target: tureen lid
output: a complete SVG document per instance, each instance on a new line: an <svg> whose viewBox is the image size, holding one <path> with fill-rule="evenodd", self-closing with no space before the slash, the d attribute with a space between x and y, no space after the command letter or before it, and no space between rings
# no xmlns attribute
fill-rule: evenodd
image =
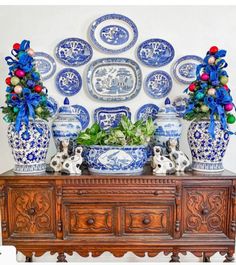
<svg viewBox="0 0 236 265"><path fill-rule="evenodd" d="M176 108L173 106L172 105L170 99L167 97L165 100L165 106L160 109L157 115L158 116L177 116Z"/></svg>
<svg viewBox="0 0 236 265"><path fill-rule="evenodd" d="M70 104L70 102L68 98L66 97L64 100L64 105L59 108L58 112L62 114L75 114L75 110Z"/></svg>

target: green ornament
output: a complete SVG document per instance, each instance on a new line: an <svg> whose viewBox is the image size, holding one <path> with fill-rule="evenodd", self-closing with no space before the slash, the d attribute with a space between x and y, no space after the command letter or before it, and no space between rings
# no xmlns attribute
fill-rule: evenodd
<svg viewBox="0 0 236 265"><path fill-rule="evenodd" d="M3 118L4 121L8 123L10 122L10 119L8 115L5 115Z"/></svg>
<svg viewBox="0 0 236 265"><path fill-rule="evenodd" d="M6 96L7 100L10 100L11 97L10 94L7 94Z"/></svg>
<svg viewBox="0 0 236 265"><path fill-rule="evenodd" d="M219 58L215 60L215 64L219 63L222 59L223 58Z"/></svg>
<svg viewBox="0 0 236 265"><path fill-rule="evenodd" d="M204 93L200 92L197 92L195 96L196 99L199 100L203 98L204 98Z"/></svg>
<svg viewBox="0 0 236 265"><path fill-rule="evenodd" d="M14 107L13 109L14 113L17 113L19 111L18 107Z"/></svg>
<svg viewBox="0 0 236 265"><path fill-rule="evenodd" d="M232 114L228 114L227 117L227 123L231 124L235 123L236 119L234 115Z"/></svg>
<svg viewBox="0 0 236 265"><path fill-rule="evenodd" d="M20 79L18 77L14 76L11 78L11 84L14 86L18 85L20 81Z"/></svg>
<svg viewBox="0 0 236 265"><path fill-rule="evenodd" d="M43 110L41 106L40 106L36 108L36 112L39 116L41 114Z"/></svg>
<svg viewBox="0 0 236 265"><path fill-rule="evenodd" d="M201 111L204 112L208 112L209 111L209 107L205 105L202 105L201 107Z"/></svg>
<svg viewBox="0 0 236 265"><path fill-rule="evenodd" d="M220 79L221 84L226 85L228 82L228 77L226 76L221 76Z"/></svg>
<svg viewBox="0 0 236 265"><path fill-rule="evenodd" d="M43 103L47 101L47 100L46 96L42 96L41 99Z"/></svg>

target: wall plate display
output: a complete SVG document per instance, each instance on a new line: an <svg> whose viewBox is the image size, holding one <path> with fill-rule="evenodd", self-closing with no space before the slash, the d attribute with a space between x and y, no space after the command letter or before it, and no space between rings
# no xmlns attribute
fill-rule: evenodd
<svg viewBox="0 0 236 265"><path fill-rule="evenodd" d="M150 39L145 41L139 45L137 52L137 55L140 61L144 64L151 67L160 67L168 64L173 60L175 53L173 46L168 42L164 40L155 38L154 39Z"/></svg>
<svg viewBox="0 0 236 265"><path fill-rule="evenodd" d="M80 91L82 84L82 80L80 74L75 70L71 68L64 68L57 74L56 79L56 86L59 92L64 95L67 96L72 96L76 94Z"/></svg>
<svg viewBox="0 0 236 265"><path fill-rule="evenodd" d="M56 64L54 58L48 54L43 52L35 52L34 58L35 62L35 66L37 70L40 74L41 78L43 81L48 79L52 77L54 74L56 70Z"/></svg>
<svg viewBox="0 0 236 265"><path fill-rule="evenodd" d="M170 91L172 87L172 80L170 76L167 72L159 70L158 70L149 74L146 79L145 84L145 88L148 95L153 98L162 98L166 96Z"/></svg>
<svg viewBox="0 0 236 265"><path fill-rule="evenodd" d="M175 107L176 111L178 117L183 117L186 110L187 102L188 102L188 98L184 96L179 96L173 101L172 105Z"/></svg>
<svg viewBox="0 0 236 265"><path fill-rule="evenodd" d="M86 108L80 105L76 104L77 105L72 105L72 106L74 109L78 119L81 122L82 130L86 129L89 124L90 120L90 116L89 113Z"/></svg>
<svg viewBox="0 0 236 265"><path fill-rule="evenodd" d="M58 105L57 101L53 98L54 97L48 96L47 101L47 107L51 115L51 118L53 118L56 114L58 110Z"/></svg>
<svg viewBox="0 0 236 265"><path fill-rule="evenodd" d="M62 40L56 47L56 52L55 50L56 56L60 62L64 63L65 65L74 67L86 64L92 57L93 53L92 48L89 43L84 40L77 38L69 38Z"/></svg>
<svg viewBox="0 0 236 265"><path fill-rule="evenodd" d="M138 30L136 26L132 20L125 16L118 14L107 14L95 20L92 24L90 28L90 37L95 46L102 51L106 53L115 53L117 54L125 51L131 48L136 43L138 36Z"/></svg>
<svg viewBox="0 0 236 265"><path fill-rule="evenodd" d="M182 57L177 60L173 67L173 74L176 79L180 82L185 84L189 84L195 80L196 78L196 68L198 65L203 63L203 59L201 57L194 55L187 55Z"/></svg>
<svg viewBox="0 0 236 265"><path fill-rule="evenodd" d="M126 58L103 58L95 61L90 64L87 74L87 80L88 90L91 95L95 98L105 101L123 101L128 100L133 98L140 92L142 84L142 75L141 70L138 64L134 61L130 59Z"/></svg>
<svg viewBox="0 0 236 265"><path fill-rule="evenodd" d="M105 130L108 130L106 129L117 127L123 115L127 116L130 120L131 118L131 113L129 108L125 106L121 106L117 107L103 107L95 109L94 114L94 119L100 126L102 128Z"/></svg>
<svg viewBox="0 0 236 265"><path fill-rule="evenodd" d="M154 122L155 118L156 119L158 111L159 111L159 107L157 105L153 104L146 104L144 105L138 110L137 115L137 120L142 120L146 121L150 116Z"/></svg>

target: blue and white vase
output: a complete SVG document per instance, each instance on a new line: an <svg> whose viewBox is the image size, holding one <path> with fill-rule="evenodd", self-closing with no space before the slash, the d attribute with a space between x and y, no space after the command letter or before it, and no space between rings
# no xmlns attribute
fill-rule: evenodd
<svg viewBox="0 0 236 265"><path fill-rule="evenodd" d="M12 149L12 153L15 161L14 173L37 173L44 172L46 168L46 157L49 145L50 135L50 131L48 126L45 121L36 119L35 121L31 120L29 122L28 127L24 124L21 125L19 133L15 129L15 123L11 123L8 128L8 140L9 144Z"/></svg>
<svg viewBox="0 0 236 265"><path fill-rule="evenodd" d="M82 126L81 123L78 118L77 115L76 109L73 108L70 104L68 98L65 98L64 102L64 106L61 106L58 111L58 113L55 119L53 120L52 125L52 130L54 141L58 151L60 151L60 141L67 140L71 140L74 142L74 146L76 146L76 139L78 135L78 133L82 130Z"/></svg>
<svg viewBox="0 0 236 265"><path fill-rule="evenodd" d="M219 121L215 121L215 139L212 138L209 133L208 130L210 124L210 120L203 120L199 121L193 121L190 125L188 132L188 140L192 156L192 168L197 171L214 172L223 171L224 169L222 161L226 151L229 140L229 133L223 129Z"/></svg>
<svg viewBox="0 0 236 265"><path fill-rule="evenodd" d="M167 155L168 153L166 147L166 142L170 139L175 139L179 140L181 133L182 129L182 125L180 121L177 117L177 113L175 107L173 107L168 97L165 101L165 107L161 108L158 113L157 117L154 121L155 128L154 137L154 145L161 146L163 151L163 155Z"/></svg>
<svg viewBox="0 0 236 265"><path fill-rule="evenodd" d="M83 157L88 166L89 171L102 174L103 173L115 173L113 174L120 173L130 174L133 173L141 173L145 164L147 161L147 145L131 146L104 146L94 145L92 146L88 146L84 147Z"/></svg>

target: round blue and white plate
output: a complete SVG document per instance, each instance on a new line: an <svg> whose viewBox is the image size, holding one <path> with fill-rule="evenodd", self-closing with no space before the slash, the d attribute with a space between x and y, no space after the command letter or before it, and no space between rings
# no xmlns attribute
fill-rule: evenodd
<svg viewBox="0 0 236 265"><path fill-rule="evenodd" d="M161 67L168 64L173 60L175 53L173 46L168 42L166 40L154 38L155 39L150 39L145 41L139 45L137 52L137 55L140 61L144 64L151 67Z"/></svg>
<svg viewBox="0 0 236 265"><path fill-rule="evenodd" d="M125 51L133 47L137 40L138 36L138 30L136 26L132 20L125 16L118 14L107 14L95 20L92 24L90 28L90 37L95 46L102 51L106 53L110 53L117 54Z"/></svg>
<svg viewBox="0 0 236 265"><path fill-rule="evenodd" d="M52 119L57 113L58 109L58 105L57 101L53 98L54 97L48 96L47 101L47 107L50 113Z"/></svg>
<svg viewBox="0 0 236 265"><path fill-rule="evenodd" d="M175 63L173 67L173 74L176 79L180 82L185 84L189 84L195 80L196 78L196 68L198 65L203 63L203 59L201 57L194 55L187 55L178 59Z"/></svg>
<svg viewBox="0 0 236 265"><path fill-rule="evenodd" d="M77 105L72 105L72 106L75 110L76 116L77 114L77 118L80 122L82 127L82 130L86 129L89 124L90 120L90 116L89 113L86 108L80 105L76 104Z"/></svg>
<svg viewBox="0 0 236 265"><path fill-rule="evenodd" d="M62 40L56 47L56 56L60 61L66 65L74 67L86 64L92 57L93 53L92 48L89 43L84 40L77 38L69 38Z"/></svg>
<svg viewBox="0 0 236 265"><path fill-rule="evenodd" d="M153 72L148 75L145 81L145 88L148 95L153 98L162 98L166 96L171 91L172 85L172 80L170 76L167 72L159 70Z"/></svg>
<svg viewBox="0 0 236 265"><path fill-rule="evenodd" d="M150 116L154 122L155 118L156 119L158 111L159 111L159 107L157 105L153 104L146 104L144 105L138 110L137 115L137 120L142 120L146 121Z"/></svg>
<svg viewBox="0 0 236 265"><path fill-rule="evenodd" d="M40 74L41 78L43 81L48 79L52 77L54 74L56 70L56 64L54 58L48 54L43 52L35 52L34 58L35 66L37 70Z"/></svg>
<svg viewBox="0 0 236 265"><path fill-rule="evenodd" d="M57 74L56 79L56 86L58 90L62 95L67 96L73 96L79 92L81 88L82 84L82 80L80 74L75 70L71 68L64 68Z"/></svg>
<svg viewBox="0 0 236 265"><path fill-rule="evenodd" d="M172 105L175 107L176 111L178 117L183 117L186 110L187 105L188 101L188 98L185 96L179 96L173 101Z"/></svg>

